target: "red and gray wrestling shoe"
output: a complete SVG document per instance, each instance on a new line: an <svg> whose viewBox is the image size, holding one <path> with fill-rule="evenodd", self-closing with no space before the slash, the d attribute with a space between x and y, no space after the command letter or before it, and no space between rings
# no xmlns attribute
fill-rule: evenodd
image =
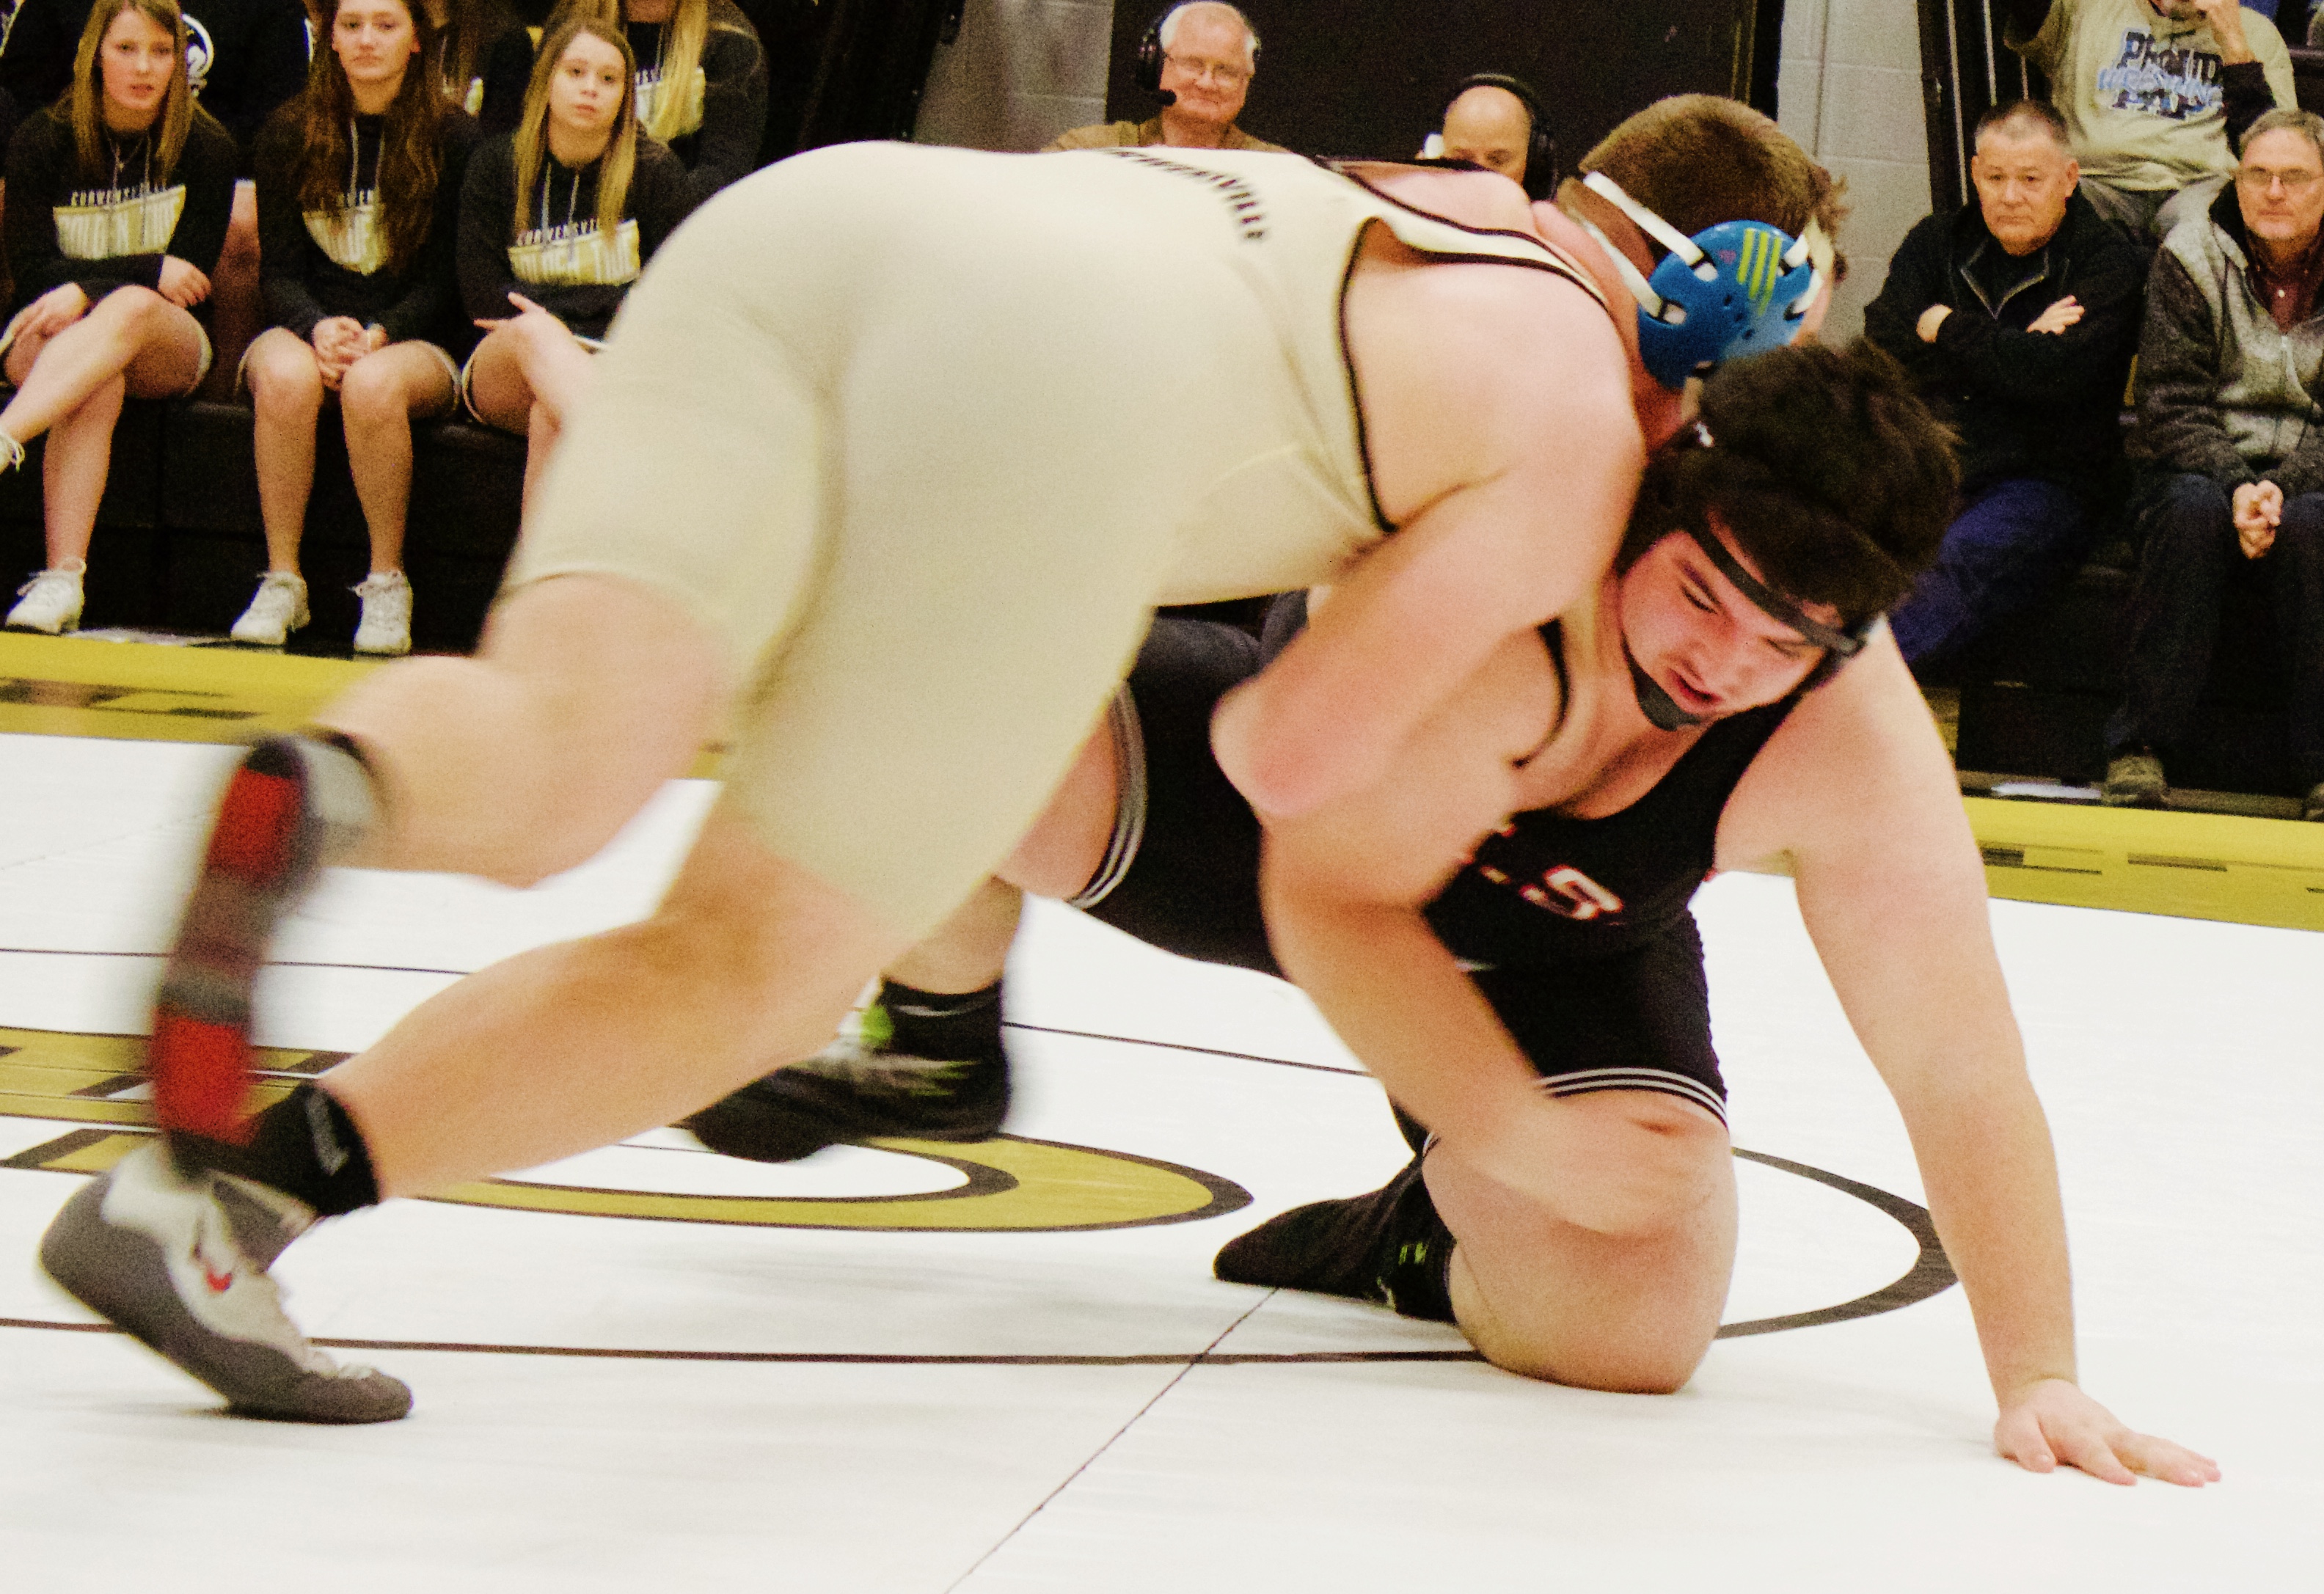
<svg viewBox="0 0 2324 1594"><path fill-rule="evenodd" d="M224 1396L238 1412L281 1419L341 1423L392 1420L410 1409L408 1388L367 1368L341 1368L307 1341L284 1313L268 1267L314 1220L313 1211L279 1190L205 1166L202 1146L244 1147L252 1140L251 999L277 928L327 861L345 854L374 822L376 806L365 769L348 745L294 736L256 745L231 778L158 996L146 1065L164 1141L138 1149L66 1204L42 1240L42 1265L67 1292Z"/></svg>

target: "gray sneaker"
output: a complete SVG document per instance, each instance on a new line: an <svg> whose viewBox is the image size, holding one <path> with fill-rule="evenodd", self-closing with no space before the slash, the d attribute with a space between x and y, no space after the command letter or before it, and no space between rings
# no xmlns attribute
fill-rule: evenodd
<svg viewBox="0 0 2324 1594"><path fill-rule="evenodd" d="M2168 788L2162 762L2153 753L2142 751L2119 754L2109 762L2101 792L2101 800L2104 806L2156 807L2163 805Z"/></svg>
<svg viewBox="0 0 2324 1594"><path fill-rule="evenodd" d="M313 1214L290 1197L249 1181L208 1172L183 1177L160 1141L135 1150L68 1202L43 1237L39 1258L49 1276L77 1299L226 1398L235 1413L256 1417L323 1424L374 1423L401 1418L410 1407L410 1392L403 1383L366 1367L340 1366L309 1342L286 1314L268 1267L313 1221Z"/></svg>

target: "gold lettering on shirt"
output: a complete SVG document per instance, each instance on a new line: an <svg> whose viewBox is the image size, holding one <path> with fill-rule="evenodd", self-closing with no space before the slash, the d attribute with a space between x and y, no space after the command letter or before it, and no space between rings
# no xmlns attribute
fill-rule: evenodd
<svg viewBox="0 0 2324 1594"><path fill-rule="evenodd" d="M324 210L303 212L303 222L311 239L334 263L351 272L368 277L386 265L389 252L383 232L383 214L375 189L360 191L337 216Z"/></svg>
<svg viewBox="0 0 2324 1594"><path fill-rule="evenodd" d="M521 282L548 286L620 285L633 281L641 273L641 264L637 223L634 219L622 221L610 236L594 222L522 231L507 252L512 271Z"/></svg>
<svg viewBox="0 0 2324 1594"><path fill-rule="evenodd" d="M94 261L124 256L166 253L185 205L186 190L182 184L157 189L143 184L136 187L72 192L67 204L52 207L60 252L68 259Z"/></svg>

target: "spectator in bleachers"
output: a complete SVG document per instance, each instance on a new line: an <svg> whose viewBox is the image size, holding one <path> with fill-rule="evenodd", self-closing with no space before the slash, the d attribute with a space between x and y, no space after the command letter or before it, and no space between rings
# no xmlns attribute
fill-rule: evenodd
<svg viewBox="0 0 2324 1594"><path fill-rule="evenodd" d="M257 131L275 109L302 90L309 58L308 15L300 0L191 0L184 7L189 86L197 103L220 123L235 141L240 178L226 244L210 272L209 327L217 353L230 370L262 324L256 205L249 157ZM22 0L0 58L0 81L26 106L51 104L71 85L76 46L90 8L90 0Z"/></svg>
<svg viewBox="0 0 2324 1594"><path fill-rule="evenodd" d="M2143 548L2132 609L2126 699L2107 725L2110 760L2103 795L2110 805L2158 804L2166 793L2166 760L2190 738L2219 638L2223 595L2231 580L2255 579L2266 588L2276 615L2289 684L2289 754L2310 820L2324 819L2324 118L2299 110L2268 112L2247 133L2233 191L2172 232L2154 264L2139 355L2139 418L2131 449L2151 477L2140 495Z"/></svg>
<svg viewBox="0 0 2324 1594"><path fill-rule="evenodd" d="M768 69L756 32L733 0L563 0L549 26L567 14L586 14L624 32L637 63L637 121L641 131L669 146L687 170L690 203L696 204L756 168L767 115ZM537 52L538 30L519 27L505 32L493 47L484 75L481 119L489 133L509 132L518 121Z"/></svg>
<svg viewBox="0 0 2324 1594"><path fill-rule="evenodd" d="M1906 660L1916 665L1954 654L1986 629L2035 603L2071 574L2092 543L2120 458L2118 416L2141 313L2144 256L2077 192L2077 173L2060 115L2045 103L2020 102L1989 110L1978 124L1971 170L1977 198L1957 211L1924 217L1900 244L1881 292L1865 312L1865 334L1906 366L1923 394L1952 423L1962 439L1962 498L1939 557L1889 621Z"/></svg>
<svg viewBox="0 0 2324 1594"><path fill-rule="evenodd" d="M2104 216L2151 251L2180 220L2202 214L2226 185L2236 166L2235 148L2243 133L2264 111L2297 106L2289 51L2270 19L2234 0L2009 0L2008 42L2051 80L2052 102L2064 116L2081 173L2081 190Z"/></svg>
<svg viewBox="0 0 2324 1594"><path fill-rule="evenodd" d="M411 421L450 410L458 367L446 344L466 349L475 339L460 319L452 258L459 192L476 126L441 95L433 23L401 0L338 0L306 92L269 121L256 151L269 328L251 346L241 370L255 411L254 447L269 568L231 634L237 642L279 646L309 618L299 554L315 464L317 426L325 403L335 395L372 551L354 650L371 655L409 651L412 596L401 556L412 467Z"/></svg>
<svg viewBox="0 0 2324 1594"><path fill-rule="evenodd" d="M1470 77L1458 85L1442 116L1438 132L1431 135L1422 150L1423 158L1465 161L1508 176L1535 198L1547 198L1554 174L1550 143L1537 95L1520 79L1504 74L1488 73Z"/></svg>
<svg viewBox="0 0 2324 1594"><path fill-rule="evenodd" d="M232 136L194 102L188 78L185 25L174 0L101 0L88 12L69 93L22 127L9 150L6 248L23 306L4 335L5 376L19 389L0 414L0 469L22 464L26 442L48 431L43 469L47 567L27 584L5 623L53 634L78 625L88 545L109 468L113 429L125 397L168 398L191 392L211 363L207 300L231 213L236 160Z"/></svg>
<svg viewBox="0 0 2324 1594"><path fill-rule="evenodd" d="M685 170L665 145L639 133L632 82L634 58L618 25L570 14L550 32L529 87L523 117L514 133L485 139L470 161L460 206L456 266L467 314L489 329L463 370L459 392L469 410L485 423L528 436L527 502L570 408L591 379L591 356L642 266L691 207Z"/></svg>
<svg viewBox="0 0 2324 1594"><path fill-rule="evenodd" d="M1190 0L1164 14L1140 43L1139 73L1140 86L1161 95L1165 103L1157 115L1142 123L1125 120L1068 130L1046 147L1052 151L1139 146L1162 146L1281 152L1283 147L1252 137L1238 124L1255 71L1260 41L1254 27L1240 10L1219 0Z"/></svg>
<svg viewBox="0 0 2324 1594"><path fill-rule="evenodd" d="M244 152L269 115L304 88L308 66L307 14L300 0L197 0L184 8L189 86L197 102L223 125ZM51 105L71 88L78 47L92 0L22 0L7 32L5 51L0 52L0 84L24 107Z"/></svg>
<svg viewBox="0 0 2324 1594"><path fill-rule="evenodd" d="M505 33L521 26L517 14L505 0L422 0L437 41L430 62L446 101L474 118L481 114L484 92L484 75L490 51Z"/></svg>

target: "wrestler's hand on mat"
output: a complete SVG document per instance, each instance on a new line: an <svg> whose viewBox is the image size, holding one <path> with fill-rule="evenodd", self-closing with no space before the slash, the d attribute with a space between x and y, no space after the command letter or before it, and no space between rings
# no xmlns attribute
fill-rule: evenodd
<svg viewBox="0 0 2324 1594"><path fill-rule="evenodd" d="M2049 1377L2026 1387L2005 1402L1994 1431L1997 1451L2031 1471L2046 1474L2063 1462L2101 1480L2127 1486L2142 1475L2190 1488L2220 1480L2221 1471L2216 1461L2167 1440L2134 1432L2068 1379Z"/></svg>

